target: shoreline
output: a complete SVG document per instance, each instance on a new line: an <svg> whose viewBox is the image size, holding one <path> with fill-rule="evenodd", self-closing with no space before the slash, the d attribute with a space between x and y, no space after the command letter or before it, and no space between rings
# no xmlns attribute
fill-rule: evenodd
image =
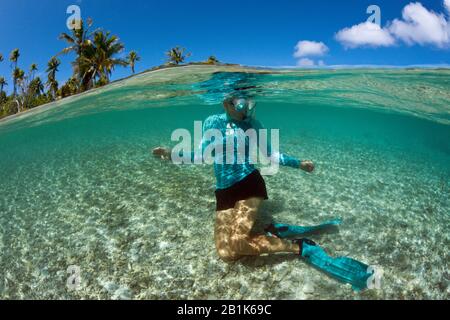
<svg viewBox="0 0 450 320"><path fill-rule="evenodd" d="M307 68L299 67L285 67L249 66L237 64L215 64L193 63L189 63L184 65L164 66L155 67L126 77L115 80L103 86L95 88L60 99L8 116L0 118L0 125L20 117L28 115L32 113L45 111L46 109L50 108L59 103L64 103L71 99L76 99L84 95L88 95L100 90L104 90L117 83L152 73L156 73L176 69L204 68L216 69L211 73L218 72L248 72L273 74L278 73L327 71L343 71L347 70L356 71L362 71L366 70L375 71L424 71L450 71L450 65L448 68L436 67L427 67L423 66L419 67L407 66L403 67L387 66L357 66L353 67L349 66L331 66Z"/></svg>
<svg viewBox="0 0 450 320"><path fill-rule="evenodd" d="M20 116L25 115L38 110L43 111L42 109L48 108L54 104L67 101L67 99L72 99L80 97L80 96L90 94L100 89L107 89L111 85L134 78L135 77L142 76L147 74L170 70L175 69L182 69L195 67L208 68L228 68L232 69L230 72L246 71L264 73L262 72L273 73L273 71L266 68L252 67L244 66L236 64L217 64L213 65L201 64L202 63L197 64L193 63L195 64L190 64L150 69L119 79L113 81L103 86L95 88L60 99L38 106L34 108L23 111L6 117L0 118L0 125L7 121L12 120Z"/></svg>

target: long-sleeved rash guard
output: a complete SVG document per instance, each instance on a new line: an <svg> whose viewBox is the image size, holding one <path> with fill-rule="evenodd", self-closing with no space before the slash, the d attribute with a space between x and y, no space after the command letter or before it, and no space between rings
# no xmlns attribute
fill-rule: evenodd
<svg viewBox="0 0 450 320"><path fill-rule="evenodd" d="M239 121L232 119L225 113L222 114L212 115L205 120L202 131L202 140L198 150L192 152L190 157L192 162L204 160L201 155L213 157L215 174L217 182L216 189L225 189L244 179L256 169L252 160L250 150L250 138L244 133L249 129L254 129L255 131L258 143L255 147L259 146L260 136L260 129L264 129L258 120L252 118L247 120ZM300 160L281 153L272 153L270 142L267 140L267 156L281 165L299 168L300 164ZM221 141L214 137L214 131L220 132ZM232 157L232 163L231 164L228 157ZM227 150L227 144L231 146ZM241 146L243 142L246 146Z"/></svg>

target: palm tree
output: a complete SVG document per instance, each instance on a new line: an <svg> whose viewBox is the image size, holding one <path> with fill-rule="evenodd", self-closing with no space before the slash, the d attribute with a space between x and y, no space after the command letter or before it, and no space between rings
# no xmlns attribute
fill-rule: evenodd
<svg viewBox="0 0 450 320"><path fill-rule="evenodd" d="M22 89L22 91L24 87L23 85L26 79L25 78L25 72L21 69L17 67L16 67L13 72L13 80L16 87L15 89L18 87ZM14 95L15 101L17 105L17 112L20 112L23 105L23 99L19 96L17 96L15 91Z"/></svg>
<svg viewBox="0 0 450 320"><path fill-rule="evenodd" d="M58 87L58 83L56 79L50 78L49 78L46 84L48 86L50 95L52 100L55 100L57 95Z"/></svg>
<svg viewBox="0 0 450 320"><path fill-rule="evenodd" d="M101 59L98 59L101 73L108 83L111 74L115 67L118 65L126 67L128 64L127 60L118 58L115 56L120 53L124 50L124 45L120 42L118 37L114 35L110 36L110 32L104 33L99 31L94 34L94 44L96 51L96 55Z"/></svg>
<svg viewBox="0 0 450 320"><path fill-rule="evenodd" d="M20 57L20 53L19 48L18 50L17 48L12 51L11 50L10 57L10 61L15 64L14 67L15 68L17 68L18 58Z"/></svg>
<svg viewBox="0 0 450 320"><path fill-rule="evenodd" d="M0 103L3 103L6 99L6 94L3 90L4 86L8 85L7 84L7 83L4 77L0 77ZM0 110L1 112L1 108Z"/></svg>
<svg viewBox="0 0 450 320"><path fill-rule="evenodd" d="M185 54L186 49L179 46L175 46L177 47L173 48L166 52L166 56L168 57L168 63L171 64L175 64L177 65L184 62L186 58L190 56L191 54L192 53L187 53Z"/></svg>
<svg viewBox="0 0 450 320"><path fill-rule="evenodd" d="M141 60L141 57L135 51L131 51L128 56L127 58L133 74L135 73L135 62Z"/></svg>
<svg viewBox="0 0 450 320"><path fill-rule="evenodd" d="M53 99L55 99L58 88L58 83L56 79L56 72L59 71L58 68L60 64L60 60L55 57L52 57L50 61L48 63L46 71L48 75L47 86L49 87L49 91L53 94Z"/></svg>
<svg viewBox="0 0 450 320"><path fill-rule="evenodd" d="M25 79L25 74L24 70L21 69L17 67L17 68L14 69L13 75L14 79L16 82L19 87L22 84Z"/></svg>
<svg viewBox="0 0 450 320"><path fill-rule="evenodd" d="M74 94L77 93L77 92L79 85L76 78L72 77L60 88L61 97L63 98Z"/></svg>
<svg viewBox="0 0 450 320"><path fill-rule="evenodd" d="M206 64L212 64L210 65L218 64L219 62L219 60L214 56L210 56L206 62Z"/></svg>
<svg viewBox="0 0 450 320"><path fill-rule="evenodd" d="M80 69L82 72L82 77L83 83L89 83L91 87L96 78L98 78L98 84L104 84L108 83L112 72L117 65L123 66L127 66L128 64L127 60L115 57L124 50L124 45L119 41L118 37L110 34L110 32L96 31L94 34L92 45L86 48L84 55L80 60Z"/></svg>
<svg viewBox="0 0 450 320"><path fill-rule="evenodd" d="M4 77L0 77L0 96L1 96L3 92L3 88L6 84L7 86L6 79L5 81ZM2 54L0 52L0 62L3 62L4 59Z"/></svg>
<svg viewBox="0 0 450 320"><path fill-rule="evenodd" d="M24 79L25 74L24 71L17 67L14 70L12 75L13 79L14 87L14 91L13 96L16 96L17 94L17 87Z"/></svg>
<svg viewBox="0 0 450 320"><path fill-rule="evenodd" d="M14 84L13 95L16 96L17 92L17 78L15 77L15 73L17 69L18 59L20 56L20 54L19 49L15 48L10 54L10 58L9 58L12 63L13 65L14 63L13 72L13 80Z"/></svg>
<svg viewBox="0 0 450 320"><path fill-rule="evenodd" d="M82 56L83 50L88 43L91 36L91 34L89 30L93 23L92 19L87 19L87 29L85 26L84 22L80 21L80 29L72 29L72 35L65 33L61 33L59 37L60 40L64 40L70 45L65 48L61 51L62 54L66 54L71 52L75 52L78 57Z"/></svg>
<svg viewBox="0 0 450 320"><path fill-rule="evenodd" d="M51 78L56 78L56 72L59 71L58 68L60 64L60 60L55 57L52 57L50 61L48 62L48 66L46 72L48 73L48 77Z"/></svg>
<svg viewBox="0 0 450 320"><path fill-rule="evenodd" d="M40 77L36 77L30 82L29 87L29 93L30 93L32 97L39 96L44 90L44 85L41 80Z"/></svg>
<svg viewBox="0 0 450 320"><path fill-rule="evenodd" d="M35 72L38 70L37 66L38 65L34 63L30 66L30 70L31 78L34 79Z"/></svg>
<svg viewBox="0 0 450 320"><path fill-rule="evenodd" d="M4 77L0 77L0 94L4 92L3 91L4 86L7 86L7 83Z"/></svg>
<svg viewBox="0 0 450 320"><path fill-rule="evenodd" d="M75 78L71 77L67 82L68 83L66 83L68 87L71 91L73 93L74 91L75 93L78 86L77 80Z"/></svg>
<svg viewBox="0 0 450 320"><path fill-rule="evenodd" d="M87 19L87 28L84 22L80 21L80 29L72 29L72 34L65 33L61 33L59 37L60 40L64 40L70 45L63 49L60 54L67 54L73 52L77 55L76 60L72 63L75 75L80 83L82 82L83 72L80 65L82 60L85 56L85 52L92 44L90 40L92 34L90 28L93 23L91 19Z"/></svg>

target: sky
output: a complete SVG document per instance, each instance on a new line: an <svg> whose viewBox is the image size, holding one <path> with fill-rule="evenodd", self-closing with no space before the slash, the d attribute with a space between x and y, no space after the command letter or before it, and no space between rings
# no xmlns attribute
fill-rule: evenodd
<svg viewBox="0 0 450 320"><path fill-rule="evenodd" d="M137 73L165 62L164 52L179 44L193 54L188 61L201 61L214 54L220 61L255 66L285 67L290 66L306 67L348 65L385 65L394 66L450 64L450 0L382 0L341 0L279 0L275 1L245 0L210 1L200 0L183 1L176 0L0 0L0 51L5 59L0 65L0 76L4 76L10 85L6 88L9 92L12 88L9 54L15 47L20 49L19 67L27 70L32 63L37 63L40 71L36 74L45 78L45 67L49 59L63 49L66 44L57 37L62 32L68 32L66 22L70 15L66 13L68 6L79 5L82 19L92 17L94 25L119 36L126 49L123 55L135 49L142 58L136 67ZM74 60L74 55L60 57L62 62L58 76L60 82L65 81L72 73L70 62ZM118 67L111 78L116 79L131 75L129 69ZM378 5L381 20L375 18L367 21L376 11L366 12L370 5Z"/></svg>

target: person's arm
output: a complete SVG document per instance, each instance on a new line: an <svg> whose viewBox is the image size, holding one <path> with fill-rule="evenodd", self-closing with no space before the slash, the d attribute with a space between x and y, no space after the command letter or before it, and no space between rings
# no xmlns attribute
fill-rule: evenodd
<svg viewBox="0 0 450 320"><path fill-rule="evenodd" d="M299 168L305 171L310 172L314 171L314 165L312 161L308 160L299 160L298 158L279 152L278 154L272 153L272 147L269 139L267 142L267 156L271 158L276 156L279 164L283 166L286 166L298 169ZM255 130L257 130L258 136L259 138L259 130L264 128L260 121L256 120L253 120L253 126Z"/></svg>
<svg viewBox="0 0 450 320"><path fill-rule="evenodd" d="M195 161L199 159L203 161L202 156L206 147L212 142L208 139L206 139L204 134L207 130L212 128L214 120L211 117L206 119L203 125L202 130L202 139L200 143L197 147L197 150L191 151L189 155L180 152L179 157L180 159L185 158L189 159L191 163L195 163ZM172 149L162 147L158 147L152 150L153 155L159 157L163 160L172 160Z"/></svg>

